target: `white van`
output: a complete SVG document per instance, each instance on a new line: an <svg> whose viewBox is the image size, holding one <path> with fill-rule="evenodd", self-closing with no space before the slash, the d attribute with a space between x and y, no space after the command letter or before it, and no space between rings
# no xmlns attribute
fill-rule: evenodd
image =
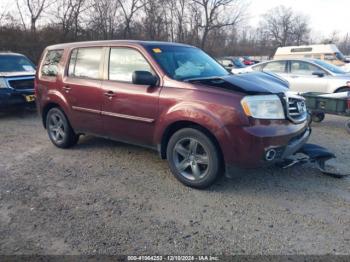
<svg viewBox="0 0 350 262"><path fill-rule="evenodd" d="M337 47L336 45L332 44L326 44L322 45L318 45L296 46L291 46L281 47L277 48L276 52L273 59L289 59L293 58L295 59L308 58L319 59L324 60L335 65L342 66L349 61L347 60Z"/></svg>

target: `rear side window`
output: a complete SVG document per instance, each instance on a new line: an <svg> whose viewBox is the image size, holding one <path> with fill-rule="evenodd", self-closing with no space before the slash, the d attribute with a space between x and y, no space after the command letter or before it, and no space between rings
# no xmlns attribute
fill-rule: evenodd
<svg viewBox="0 0 350 262"><path fill-rule="evenodd" d="M264 66L263 71L278 73L285 73L286 63L285 61L275 61L273 62L268 63Z"/></svg>
<svg viewBox="0 0 350 262"><path fill-rule="evenodd" d="M41 75L44 76L48 76L53 77L57 76L58 69L58 65L62 57L63 51L64 50L52 50L48 51L44 59L41 70Z"/></svg>
<svg viewBox="0 0 350 262"><path fill-rule="evenodd" d="M129 48L111 48L109 67L109 78L110 80L126 82L132 82L132 75L134 71L146 71L150 72L154 74L149 64L145 59L140 52Z"/></svg>
<svg viewBox="0 0 350 262"><path fill-rule="evenodd" d="M102 56L102 48L80 48L73 50L71 55L68 72L68 76L75 77L83 78L98 79L100 70L100 64Z"/></svg>

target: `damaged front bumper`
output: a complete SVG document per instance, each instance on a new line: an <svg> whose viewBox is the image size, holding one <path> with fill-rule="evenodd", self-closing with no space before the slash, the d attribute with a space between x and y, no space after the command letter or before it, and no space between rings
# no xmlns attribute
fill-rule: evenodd
<svg viewBox="0 0 350 262"><path fill-rule="evenodd" d="M314 164L323 174L337 178L342 178L350 175L350 173L344 173L340 171L336 170L336 168L326 164L328 160L336 158L336 156L325 148L318 145L310 144L305 144L294 153L294 154L287 158L286 158L281 162L277 163L277 166L284 168L289 168L297 165L301 165L309 163Z"/></svg>
<svg viewBox="0 0 350 262"><path fill-rule="evenodd" d="M311 128L307 127L304 132L295 137L294 137L290 140L286 146L276 147L270 147L265 149L265 160L268 162L275 162L282 161L286 158L298 151L306 143L309 138L311 134Z"/></svg>

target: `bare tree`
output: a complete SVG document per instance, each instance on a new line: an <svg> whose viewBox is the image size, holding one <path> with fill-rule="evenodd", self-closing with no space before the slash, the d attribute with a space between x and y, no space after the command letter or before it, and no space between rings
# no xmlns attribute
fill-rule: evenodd
<svg viewBox="0 0 350 262"><path fill-rule="evenodd" d="M26 24L24 19L24 15L23 14L18 0L16 0L16 4L20 18L22 25L25 31L27 30Z"/></svg>
<svg viewBox="0 0 350 262"><path fill-rule="evenodd" d="M308 20L307 16L295 14L291 8L287 8L284 6L279 6L272 9L266 13L263 17L262 25L262 29L266 31L270 36L273 40L275 45L280 46L284 46L294 44L301 44L307 42L309 35L310 29L309 31L307 20Z"/></svg>
<svg viewBox="0 0 350 262"><path fill-rule="evenodd" d="M156 40L168 40L169 33L167 30L167 22L164 8L166 5L167 0L163 0L153 1L145 1L144 10L144 18L142 22L144 29L145 35L145 39Z"/></svg>
<svg viewBox="0 0 350 262"><path fill-rule="evenodd" d="M305 44L308 42L309 38L310 30L308 26L309 22L307 17L303 15L295 15L293 21L293 27L292 29L294 41L293 42L297 45Z"/></svg>
<svg viewBox="0 0 350 262"><path fill-rule="evenodd" d="M0 24L1 26L3 22L6 18L8 14L7 13L7 6L2 7L1 5L0 7L1 8L0 11L1 9L0 14Z"/></svg>
<svg viewBox="0 0 350 262"><path fill-rule="evenodd" d="M207 40L208 34L215 29L220 29L229 26L233 26L237 24L243 16L243 12L244 10L243 6L238 5L238 0L192 0L195 5L203 11L204 15L203 24L200 25L203 30L200 46L204 48ZM233 6L233 4L235 8L229 8ZM228 15L228 10L230 11Z"/></svg>
<svg viewBox="0 0 350 262"><path fill-rule="evenodd" d="M165 20L167 20L170 27L170 37L172 41L184 42L185 41L186 29L186 24L189 22L187 21L188 11L189 11L187 7L189 4L189 0L171 0L167 2L167 7L169 14L169 18ZM166 11L164 15L167 15Z"/></svg>
<svg viewBox="0 0 350 262"><path fill-rule="evenodd" d="M123 37L126 38L130 37L131 34L130 27L135 14L142 8L146 5L146 1L138 0L117 0L122 11L123 19L124 17L124 22Z"/></svg>
<svg viewBox="0 0 350 262"><path fill-rule="evenodd" d="M349 55L350 53L350 37L348 32L339 43L339 49L345 54Z"/></svg>
<svg viewBox="0 0 350 262"><path fill-rule="evenodd" d="M84 10L84 5L86 2L86 0L58 0L55 5L53 9L55 18L62 27L62 40L66 40L69 34L73 34L72 35L73 40L77 38L77 36L79 25L79 19L82 14Z"/></svg>
<svg viewBox="0 0 350 262"><path fill-rule="evenodd" d="M93 35L92 39L109 39L113 38L117 29L117 25L116 25L118 5L116 1L104 0L93 0L89 12L89 18L88 25L91 29Z"/></svg>
<svg viewBox="0 0 350 262"><path fill-rule="evenodd" d="M25 24L23 14L22 6L26 6L28 13L29 11L30 21L30 28L32 33L36 33L36 24L38 20L41 16L44 10L48 7L50 3L49 0L16 0L17 7L20 14L23 25L25 26Z"/></svg>

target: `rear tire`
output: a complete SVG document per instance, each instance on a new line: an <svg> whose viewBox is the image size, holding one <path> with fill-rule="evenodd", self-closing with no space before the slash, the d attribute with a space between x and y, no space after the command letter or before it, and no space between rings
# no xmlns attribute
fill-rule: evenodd
<svg viewBox="0 0 350 262"><path fill-rule="evenodd" d="M221 175L221 162L219 150L215 144L205 133L193 128L185 128L178 131L172 135L167 146L167 159L171 170L174 175L179 181L188 186L201 189L206 188L213 184L217 178Z"/></svg>
<svg viewBox="0 0 350 262"><path fill-rule="evenodd" d="M66 116L63 111L59 108L56 107L49 110L47 114L46 121L46 126L49 137L52 143L56 146L60 148L68 148L73 146L77 143L79 139L79 135L75 134Z"/></svg>

